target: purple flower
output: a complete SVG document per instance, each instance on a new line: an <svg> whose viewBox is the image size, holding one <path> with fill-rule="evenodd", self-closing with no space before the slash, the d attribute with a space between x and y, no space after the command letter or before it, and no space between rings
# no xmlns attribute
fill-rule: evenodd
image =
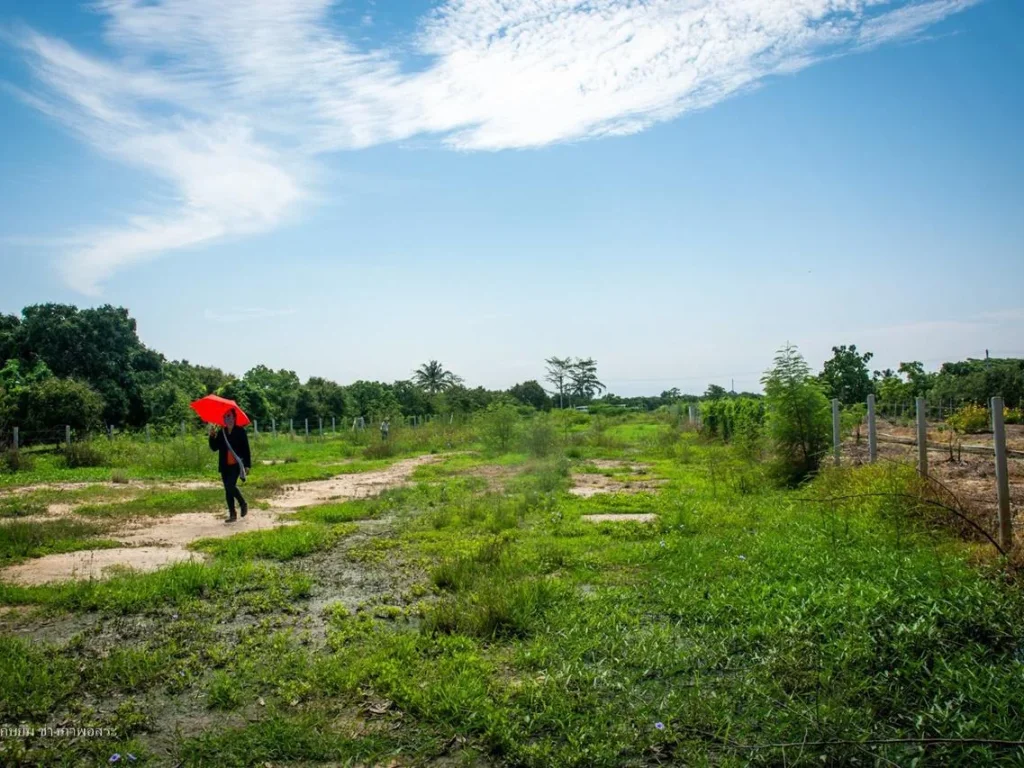
<svg viewBox="0 0 1024 768"><path fill-rule="evenodd" d="M665 725L661 722L655 722L654 727L658 730L663 730L665 729Z"/></svg>
<svg viewBox="0 0 1024 768"><path fill-rule="evenodd" d="M121 757L120 753L115 753L110 757L109 761L110 763L114 763L120 761Z"/></svg>

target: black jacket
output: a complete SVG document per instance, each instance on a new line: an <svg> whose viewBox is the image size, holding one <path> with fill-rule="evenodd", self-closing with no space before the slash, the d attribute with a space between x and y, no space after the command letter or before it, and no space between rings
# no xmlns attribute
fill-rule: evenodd
<svg viewBox="0 0 1024 768"><path fill-rule="evenodd" d="M224 428L209 438L210 451L219 451L219 471L224 474L230 466L227 461L228 451L227 442L229 441L235 452L241 460L246 469L251 469L251 456L247 434L244 428L235 426L229 436Z"/></svg>

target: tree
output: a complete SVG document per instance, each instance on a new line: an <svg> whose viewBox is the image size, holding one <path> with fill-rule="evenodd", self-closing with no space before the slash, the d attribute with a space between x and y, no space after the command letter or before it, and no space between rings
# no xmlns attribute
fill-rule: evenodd
<svg viewBox="0 0 1024 768"><path fill-rule="evenodd" d="M399 380L392 384L392 390L403 414L409 416L422 416L432 413L432 406L430 398L422 388L407 380Z"/></svg>
<svg viewBox="0 0 1024 768"><path fill-rule="evenodd" d="M271 426L272 419L276 419L282 426L287 419L277 417L272 403L264 390L251 380L244 378L231 380L220 389L218 394L237 403L250 419L263 423L265 429Z"/></svg>
<svg viewBox="0 0 1024 768"><path fill-rule="evenodd" d="M593 358L580 359L575 360L568 369L571 394L585 402L590 401L593 397L606 389L605 385L597 378L597 363Z"/></svg>
<svg viewBox="0 0 1024 768"><path fill-rule="evenodd" d="M450 371L446 370L438 360L430 360L415 371L413 375L413 380L415 384L431 395L436 395L451 388L462 384L463 380Z"/></svg>
<svg viewBox="0 0 1024 768"><path fill-rule="evenodd" d="M100 427L104 405L102 397L94 390L83 382L72 379L61 379L52 377L29 386L26 397L26 427L35 431L52 430L69 424L75 431L87 431ZM63 441L63 434L55 435L53 442Z"/></svg>
<svg viewBox="0 0 1024 768"><path fill-rule="evenodd" d="M842 403L848 405L865 401L868 395L874 393L874 387L867 365L874 355L869 352L862 354L858 353L856 345L832 347L833 357L824 363L823 370L819 378L826 397L838 399Z"/></svg>
<svg viewBox="0 0 1024 768"><path fill-rule="evenodd" d="M728 396L727 390L722 386L715 384L710 384L707 388L704 394L704 398L708 400L716 400L724 398Z"/></svg>
<svg viewBox="0 0 1024 768"><path fill-rule="evenodd" d="M508 390L508 394L513 398L522 404L531 406L538 410L550 410L551 406L551 400L547 393L537 381L533 380L529 380L515 385Z"/></svg>
<svg viewBox="0 0 1024 768"><path fill-rule="evenodd" d="M550 357L544 361L547 366L545 380L552 384L554 391L559 397L559 408L564 408L564 396L566 388L566 383L569 377L569 370L573 363L571 357L562 358L554 357Z"/></svg>
<svg viewBox="0 0 1024 768"><path fill-rule="evenodd" d="M767 431L775 456L775 468L780 477L788 483L800 482L817 469L821 458L828 448L831 423L829 404L818 383L811 375L807 363L794 346L787 344L775 356L773 367L762 376L767 412Z"/></svg>
<svg viewBox="0 0 1024 768"><path fill-rule="evenodd" d="M258 365L242 376L246 386L261 393L269 405L270 411L266 418L272 417L282 422L295 416L295 410L300 388L300 380L295 372L282 369L276 372L264 365Z"/></svg>
<svg viewBox="0 0 1024 768"><path fill-rule="evenodd" d="M679 388L674 387L660 393L660 399L668 403L680 400L683 396Z"/></svg>

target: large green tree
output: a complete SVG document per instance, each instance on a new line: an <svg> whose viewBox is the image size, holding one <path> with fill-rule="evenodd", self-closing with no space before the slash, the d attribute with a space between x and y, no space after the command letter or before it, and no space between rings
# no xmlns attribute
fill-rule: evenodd
<svg viewBox="0 0 1024 768"><path fill-rule="evenodd" d="M551 399L542 386L536 380L529 380L515 385L508 390L508 394L520 403L531 406L538 410L550 410L552 404Z"/></svg>
<svg viewBox="0 0 1024 768"><path fill-rule="evenodd" d="M868 365L873 356L872 352L858 353L856 345L841 345L832 348L833 356L824 363L823 370L819 377L825 395L829 398L835 398L847 405L865 402L868 395L875 391Z"/></svg>
<svg viewBox="0 0 1024 768"><path fill-rule="evenodd" d="M436 360L431 360L417 368L413 375L413 380L415 384L431 395L435 395L462 384L463 380L452 372L444 368L443 364Z"/></svg>
<svg viewBox="0 0 1024 768"><path fill-rule="evenodd" d="M26 394L25 426L29 433L36 432L35 438L41 438L44 433L49 433L49 439L38 439L39 442L63 442L63 426L70 425L75 431L89 431L102 426L103 400L97 392L81 381L51 377L29 387Z"/></svg>
<svg viewBox="0 0 1024 768"><path fill-rule="evenodd" d="M597 375L597 362L592 358L577 358L568 369L568 374L571 393L576 400L583 403L588 402L596 395L604 391L606 387L599 379Z"/></svg>

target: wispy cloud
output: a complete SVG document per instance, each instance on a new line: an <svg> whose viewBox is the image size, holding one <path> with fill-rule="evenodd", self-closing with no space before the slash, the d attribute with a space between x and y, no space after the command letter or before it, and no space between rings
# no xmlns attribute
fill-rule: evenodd
<svg viewBox="0 0 1024 768"><path fill-rule="evenodd" d="M425 136L458 150L500 150L633 133L691 110L706 108L773 75L794 72L825 58L919 35L931 25L981 0L450 0L422 18L413 37L371 50L355 45L365 30L338 28L329 0L98 0L109 50L105 58L86 54L59 40L30 30L16 37L39 86L19 93L25 101L63 123L99 151L152 173L167 191L161 209L128 216L120 227L75 235L82 245L67 252L63 271L70 285L90 294L120 268L176 250L273 229L313 198L318 155ZM402 64L410 51L430 63L412 70Z"/></svg>

